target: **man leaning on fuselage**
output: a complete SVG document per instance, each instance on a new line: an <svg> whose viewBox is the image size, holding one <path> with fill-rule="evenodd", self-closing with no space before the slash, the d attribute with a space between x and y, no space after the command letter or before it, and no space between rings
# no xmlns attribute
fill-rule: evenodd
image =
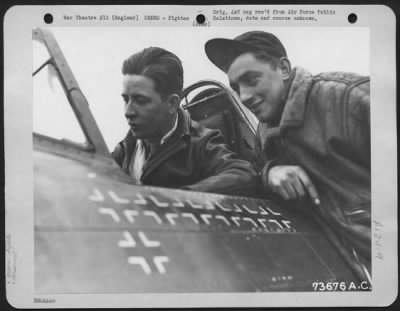
<svg viewBox="0 0 400 311"><path fill-rule="evenodd" d="M125 116L130 127L127 135L116 147L112 154L116 161L124 171L141 184L206 192L241 195L250 195L254 193L257 178L256 173L251 164L238 158L226 145L220 131L208 129L191 119L188 113L180 108L180 97L183 86L183 70L181 62L177 56L170 52L158 47L149 47L129 57L123 64L122 70L123 76L123 87L122 96L125 107Z"/></svg>
<svg viewBox="0 0 400 311"><path fill-rule="evenodd" d="M209 40L205 45L206 54L213 63L227 74L232 88L237 92L243 104L251 110L260 122L257 130L254 154L256 164L260 173L260 183L266 195L273 193L288 201L292 205L301 206L320 222L326 230L338 236L344 246L345 254L360 278L370 280L371 262L371 198L370 153L370 78L351 73L338 72L324 73L314 76L301 67L292 68L284 47L278 38L270 33L259 31L252 31L243 34L232 40L220 38Z"/></svg>

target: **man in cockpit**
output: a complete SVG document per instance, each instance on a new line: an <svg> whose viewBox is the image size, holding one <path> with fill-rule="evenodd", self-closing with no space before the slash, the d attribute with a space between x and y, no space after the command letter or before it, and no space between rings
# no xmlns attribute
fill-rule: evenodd
<svg viewBox="0 0 400 311"><path fill-rule="evenodd" d="M191 119L188 113L180 108L180 98L183 87L183 69L180 59L172 53L159 47L149 47L131 56L123 62L122 71L123 76L122 91L126 118L130 128L126 136L115 148L112 155L123 171L131 176L139 184L185 189L197 191L241 195L252 195L255 188L256 182L256 173L251 164L238 158L226 145L220 131L208 129Z"/></svg>

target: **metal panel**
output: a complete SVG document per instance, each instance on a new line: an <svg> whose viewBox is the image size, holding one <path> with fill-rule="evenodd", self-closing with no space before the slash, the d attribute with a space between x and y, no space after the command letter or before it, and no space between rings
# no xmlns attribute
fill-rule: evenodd
<svg viewBox="0 0 400 311"><path fill-rule="evenodd" d="M258 199L131 185L104 173L104 168L41 152L34 151L35 171L34 205L35 209L35 293L90 293L185 292L243 292L293 290L312 290L312 281L354 280L354 276L342 259L316 226L299 213L292 213L272 202Z"/></svg>

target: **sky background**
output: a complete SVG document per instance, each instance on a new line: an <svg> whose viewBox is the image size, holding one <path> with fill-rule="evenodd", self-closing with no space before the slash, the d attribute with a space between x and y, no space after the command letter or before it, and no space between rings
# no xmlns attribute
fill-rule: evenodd
<svg viewBox="0 0 400 311"><path fill-rule="evenodd" d="M293 67L300 66L314 74L330 71L348 71L366 75L370 75L369 58L369 28L339 27L264 27L193 27L96 27L56 28L51 28L89 104L91 110L110 150L124 137L128 129L124 114L121 94L122 86L121 66L123 61L131 55L149 46L158 46L173 52L183 61L185 87L199 80L208 79L218 80L228 85L226 75L209 61L204 51L204 44L207 40L218 37L233 38L244 32L252 30L264 30L275 34L283 43ZM34 131L47 132L54 136L58 135L79 141L81 133L78 127L73 126L74 118L66 102L62 103L63 107L57 108L50 96L40 93L34 83ZM33 63L35 68L44 60L40 50L34 45ZM47 106L38 106L46 97L48 101Z"/></svg>

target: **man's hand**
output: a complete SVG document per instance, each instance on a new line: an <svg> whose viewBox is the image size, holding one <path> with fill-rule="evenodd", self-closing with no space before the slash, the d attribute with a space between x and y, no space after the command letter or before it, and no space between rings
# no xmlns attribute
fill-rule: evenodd
<svg viewBox="0 0 400 311"><path fill-rule="evenodd" d="M298 166L275 166L269 169L268 176L263 176L264 183L267 182L267 185L264 184L264 188L266 186L286 200L292 199L293 200L302 198L308 194L313 202L318 206L320 202L319 197L317 191L306 172L302 168Z"/></svg>

